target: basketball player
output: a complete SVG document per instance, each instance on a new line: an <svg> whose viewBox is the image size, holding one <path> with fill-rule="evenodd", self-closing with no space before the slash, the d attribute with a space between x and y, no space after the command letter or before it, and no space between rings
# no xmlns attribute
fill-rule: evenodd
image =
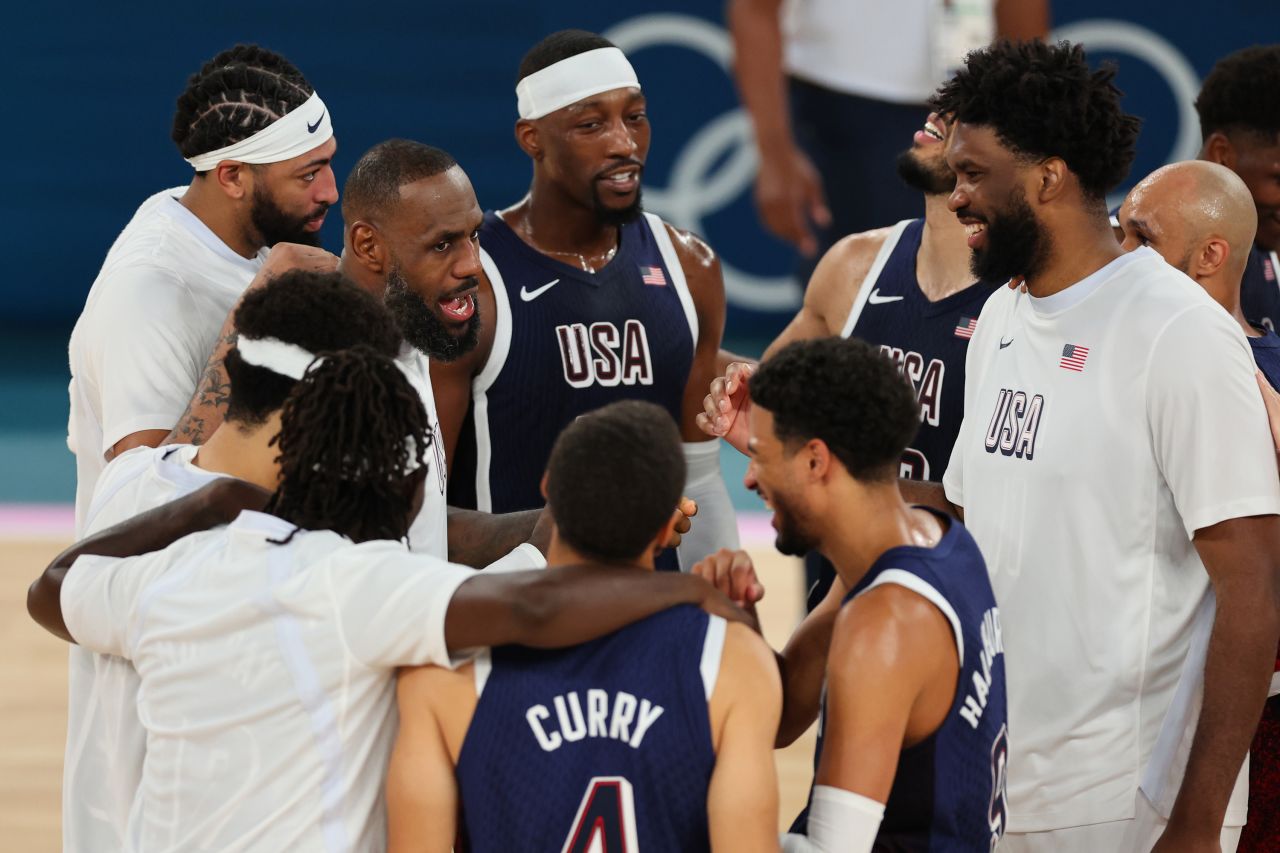
<svg viewBox="0 0 1280 853"><path fill-rule="evenodd" d="M1004 666L999 614L981 554L964 526L931 509L908 506L899 491L897 460L920 426L913 392L875 348L859 340L824 339L792 343L765 360L751 381L754 402L748 415L750 464L745 482L771 506L779 551L798 555L816 549L832 560L840 576L827 597L806 619L779 657L785 698L779 744L806 729L821 710L814 785L807 808L783 843L788 851L993 850L1005 826L1004 771L1007 747ZM724 551L694 569L726 588L755 579L747 554Z"/></svg>
<svg viewBox="0 0 1280 853"><path fill-rule="evenodd" d="M189 186L165 190L146 200L111 248L70 339L71 405L68 442L77 459L77 530L82 532L93 487L107 460L131 447L159 444L180 424L186 441L199 438L199 425L182 415L197 388L224 317L262 266L265 248L282 241L315 244L328 207L338 198L330 162L336 149L329 112L305 77L282 56L252 45L238 45L211 58L189 81L178 101L171 137L195 173ZM331 257L317 248L298 247L290 251L290 264L324 269Z"/></svg>
<svg viewBox="0 0 1280 853"><path fill-rule="evenodd" d="M1273 331L1280 320L1280 257L1276 256L1280 246L1280 101L1276 94L1280 89L1280 44L1244 48L1220 60L1206 78L1195 104L1200 120L1203 144L1199 157L1226 166L1237 173L1252 192L1258 223L1255 245L1246 269L1240 299L1245 317Z"/></svg>
<svg viewBox="0 0 1280 853"><path fill-rule="evenodd" d="M1145 247L1124 255L1110 229L1104 199L1129 168L1139 121L1121 112L1111 69L1091 71L1080 46L1057 45L1003 43L968 55L966 66L940 89L933 104L957 120L947 158L958 179L949 203L968 230L975 272L995 278L1025 277L1025 289L999 288L985 304L967 359L965 416L941 493L925 484L903 484L909 498L960 511L988 561L1009 650L1009 830L1002 849L1015 851L1235 849L1238 813L1227 806L1263 702L1280 630L1275 564L1280 545L1280 480L1247 342L1235 321L1187 278Z"/></svg>
<svg viewBox="0 0 1280 853"><path fill-rule="evenodd" d="M643 399L661 404L681 426L688 468L686 495L698 504L699 523L680 546L684 566L736 539L736 524L719 469L718 446L699 431L695 421L707 384L713 379L726 311L718 257L700 238L674 228L640 209L640 181L651 138L644 97L634 71L620 50L598 35L575 30L555 33L533 47L520 64L516 140L534 164L530 194L506 211L486 214L480 232L485 274L478 295L482 323L477 347L470 356L432 367L452 469L452 504L495 513L541 507L540 480L555 437L575 417L618 399Z"/></svg>
<svg viewBox="0 0 1280 853"><path fill-rule="evenodd" d="M1142 245L1150 246L1168 262L1197 281L1214 300L1232 315L1248 339L1254 360L1271 389L1280 387L1280 335L1247 322L1241 310L1241 279L1254 244L1256 217L1254 201L1245 183L1226 167L1201 160L1167 165L1148 176L1130 192L1120 212L1127 251ZM1267 851L1280 841L1280 811L1275 808L1280 792L1280 697L1280 675L1273 674L1270 695L1250 751L1248 820L1242 833L1239 850Z"/></svg>
<svg viewBox="0 0 1280 853"><path fill-rule="evenodd" d="M662 612L585 645L550 652L509 646L492 649L455 671L430 667L402 673L398 688L401 726L387 778L390 851L450 851L457 835L472 853L518 850L777 850L777 782L771 754L780 705L777 670L765 646L745 624L733 624L684 606ZM675 520L685 475L679 434L667 412L653 403L623 400L576 419L556 441L541 485L555 521L549 564L603 563L645 573Z"/></svg>
<svg viewBox="0 0 1280 853"><path fill-rule="evenodd" d="M678 603L701 603L728 615L734 609L700 578L660 577L580 566L553 572L480 572L407 551L402 543L429 473L432 433L417 393L392 360L364 346L315 356L292 344L240 338L235 357L297 381L279 416L277 484L263 511L238 513L224 492L242 493L246 484L223 477L201 491L84 541L59 557L37 582L31 599L56 605L32 611L46 628L97 653L132 660L139 674L138 714L147 732L145 764L126 836L140 849L381 849L385 843L380 794L395 725L394 672L399 665L446 664L461 649L512 642L549 646L579 644ZM186 532L233 519L231 526L174 540ZM118 558L156 548L165 549L129 559Z"/></svg>
<svg viewBox="0 0 1280 853"><path fill-rule="evenodd" d="M975 280L969 269L964 229L945 205L955 179L943 156L951 125L935 112L914 135L911 147L898 156L897 170L904 183L924 193L925 217L843 238L822 257L806 290L802 309L764 353L767 358L791 341L834 335L864 339L893 359L916 390L920 406L921 429L902 457L901 475L913 479L941 481L960 425L964 395L964 358L983 303L999 283ZM710 434L722 436L744 454L747 424L743 411L750 401L746 383L755 365L735 362L711 384L698 425ZM816 554L806 558L811 607L825 596L836 573L828 560Z"/></svg>
<svg viewBox="0 0 1280 853"><path fill-rule="evenodd" d="M273 440L279 431L280 410L295 381L252 363L254 348L283 342L319 353L363 345L391 358L399 352L400 336L393 320L379 302L338 275L290 271L247 293L236 312L243 351L234 348L226 357L226 369L231 380L227 418L200 447L188 444L136 448L115 458L104 470L83 524L90 535L188 493L219 477L233 477L272 491L280 473ZM125 850L127 818L141 777L146 735L137 715L138 678L128 661L71 647L68 692L68 730L63 783L63 838L66 851ZM32 602L37 606L57 611L57 600Z"/></svg>

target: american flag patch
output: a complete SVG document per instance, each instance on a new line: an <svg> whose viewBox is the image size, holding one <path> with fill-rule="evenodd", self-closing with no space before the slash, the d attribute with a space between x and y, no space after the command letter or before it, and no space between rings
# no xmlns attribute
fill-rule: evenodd
<svg viewBox="0 0 1280 853"><path fill-rule="evenodd" d="M639 266L642 282L647 285L664 286L668 284L665 274L661 267L655 266Z"/></svg>
<svg viewBox="0 0 1280 853"><path fill-rule="evenodd" d="M1063 348L1062 355L1059 363L1059 367L1078 372L1082 372L1089 353L1089 349L1083 346L1072 344L1066 344Z"/></svg>
<svg viewBox="0 0 1280 853"><path fill-rule="evenodd" d="M1270 257L1263 260L1263 267L1264 277L1266 281L1276 281L1276 273Z"/></svg>
<svg viewBox="0 0 1280 853"><path fill-rule="evenodd" d="M954 330L955 337L966 339L971 339L976 330L977 322L977 317L961 316Z"/></svg>

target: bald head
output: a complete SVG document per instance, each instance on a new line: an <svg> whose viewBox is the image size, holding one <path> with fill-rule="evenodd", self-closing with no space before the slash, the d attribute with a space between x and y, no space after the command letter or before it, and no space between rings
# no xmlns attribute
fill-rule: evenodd
<svg viewBox="0 0 1280 853"><path fill-rule="evenodd" d="M1131 250L1141 245L1148 245L1159 253L1172 265L1199 281L1221 280L1239 286L1257 228L1256 208L1248 188L1235 173L1223 166L1205 161L1186 161L1162 167L1141 181L1126 198L1119 215L1126 249Z"/></svg>

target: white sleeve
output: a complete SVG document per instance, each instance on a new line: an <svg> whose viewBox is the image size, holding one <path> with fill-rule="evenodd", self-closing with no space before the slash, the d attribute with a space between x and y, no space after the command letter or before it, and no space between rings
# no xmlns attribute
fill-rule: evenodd
<svg viewBox="0 0 1280 853"><path fill-rule="evenodd" d="M209 355L206 335L196 334L197 323L202 329L211 324L220 327L224 317L199 317L185 285L173 273L157 267L133 267L116 273L112 279L98 283L104 293L93 310L90 356L95 359L101 405L103 453L125 436L144 429L172 429L195 392L201 371Z"/></svg>
<svg viewBox="0 0 1280 853"><path fill-rule="evenodd" d="M783 853L870 853L877 836L885 808L883 804L864 796L831 786L817 785L814 789L809 811L807 835L787 834L780 839Z"/></svg>
<svg viewBox="0 0 1280 853"><path fill-rule="evenodd" d="M127 658L132 658L133 629L137 620L137 604L142 591L163 571L164 561L156 556L162 552L136 557L122 558L88 555L78 557L67 572L61 585L60 600L63 619L68 631L78 644L93 652Z"/></svg>
<svg viewBox="0 0 1280 853"><path fill-rule="evenodd" d="M693 517L690 531L684 535L677 551L681 571L689 571L695 563L722 548L737 549L739 545L736 515L720 469L720 440L683 443L687 471L684 495L697 503L698 513Z"/></svg>
<svg viewBox="0 0 1280 853"><path fill-rule="evenodd" d="M364 665L375 668L433 664L449 668L451 660L445 639L445 619L452 597L461 584L477 575L476 570L379 542L347 549L341 557L325 563L332 603L351 654Z"/></svg>
<svg viewBox="0 0 1280 853"><path fill-rule="evenodd" d="M961 424L943 478L944 493L948 501L958 507L964 507L964 456L967 449L973 446L970 433L979 420L976 402L986 361L985 354L998 345L1009 311L1003 309L1003 301L1009 298L1003 287L987 298L979 315L976 331L967 345L965 363L965 386Z"/></svg>
<svg viewBox="0 0 1280 853"><path fill-rule="evenodd" d="M488 574L530 570L545 569L547 564L546 558L538 548L529 543L522 543L505 556L483 568Z"/></svg>
<svg viewBox="0 0 1280 853"><path fill-rule="evenodd" d="M1225 520L1239 517L1280 513L1280 480L1277 475L1276 458L1265 409L1254 376L1256 369L1246 340L1233 319L1216 305L1208 304L1188 309L1170 321L1155 342L1149 360L1146 406L1158 465L1172 493L1187 535Z"/></svg>

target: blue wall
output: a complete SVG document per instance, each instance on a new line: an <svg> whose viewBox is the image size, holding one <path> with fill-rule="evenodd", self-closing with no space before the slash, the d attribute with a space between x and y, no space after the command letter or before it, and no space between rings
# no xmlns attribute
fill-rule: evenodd
<svg viewBox="0 0 1280 853"><path fill-rule="evenodd" d="M199 12L168 3L92 4L86 2L33 4L9 14L3 161L11 168L0 243L11 274L3 280L4 325L66 325L74 319L103 254L138 202L157 188L186 182L191 174L168 139L173 101L199 62L238 40L254 40L285 53L301 67L331 106L341 146L336 165L340 180L363 149L392 135L410 136L445 147L462 160L485 207L507 205L524 193L528 164L512 140L514 71L522 54L541 34L574 25L609 33L631 53L649 94L655 141L645 181L648 207L708 236L730 269L731 302L736 306L789 311L798 291L784 279L790 261L785 247L759 231L748 192L755 159L725 66L729 56L720 0L600 4L577 0L532 4L500 0L472 4L399 3L225 4ZM1099 0L1057 0L1054 24L1064 30L1093 19L1084 39L1120 61L1129 109L1148 119L1135 178L1170 158L1194 154L1195 124L1179 126L1175 83L1183 84L1183 106L1217 56L1253 42L1280 39L1280 3L1270 0L1131 2L1122 6ZM338 216L325 225L325 245L335 250L341 243ZM1096 22L1121 17L1143 28L1128 33ZM730 326L759 319L736 313Z"/></svg>

